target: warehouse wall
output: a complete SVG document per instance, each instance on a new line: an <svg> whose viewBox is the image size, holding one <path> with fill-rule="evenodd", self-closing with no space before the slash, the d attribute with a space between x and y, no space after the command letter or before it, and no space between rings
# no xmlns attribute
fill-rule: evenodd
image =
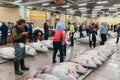
<svg viewBox="0 0 120 80"><path fill-rule="evenodd" d="M47 18L46 16L47 20L49 20L51 19L51 12L47 12Z"/></svg>
<svg viewBox="0 0 120 80"><path fill-rule="evenodd" d="M73 16L72 19L72 21L76 23L76 24L80 23L80 17L78 16Z"/></svg>
<svg viewBox="0 0 120 80"><path fill-rule="evenodd" d="M92 23L92 19L90 18L85 17L83 21L84 26L87 27Z"/></svg>
<svg viewBox="0 0 120 80"><path fill-rule="evenodd" d="M111 25L113 24L117 24L120 23L120 16L116 17L115 17L109 16L111 17L100 17L93 20L96 22L100 22L98 23L106 22Z"/></svg>
<svg viewBox="0 0 120 80"><path fill-rule="evenodd" d="M30 21L30 22L34 22L34 27L41 27L42 28L44 23L46 20L46 12L45 11L35 10L30 10L30 15L29 13Z"/></svg>
<svg viewBox="0 0 120 80"><path fill-rule="evenodd" d="M67 21L71 21L69 22L74 23L75 21L76 24L80 23L80 17L78 16L67 15Z"/></svg>
<svg viewBox="0 0 120 80"><path fill-rule="evenodd" d="M19 18L20 20L19 9L17 8L10 8L0 7L0 21L11 22L17 23L16 22Z"/></svg>
<svg viewBox="0 0 120 80"><path fill-rule="evenodd" d="M65 14L61 13L60 16L60 20L64 22L66 22L66 18Z"/></svg>

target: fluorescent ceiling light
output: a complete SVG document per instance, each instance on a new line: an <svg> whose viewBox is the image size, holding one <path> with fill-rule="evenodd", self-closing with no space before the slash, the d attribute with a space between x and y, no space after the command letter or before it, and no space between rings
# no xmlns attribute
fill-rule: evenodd
<svg viewBox="0 0 120 80"><path fill-rule="evenodd" d="M79 11L86 11L90 9L88 9L82 9Z"/></svg>
<svg viewBox="0 0 120 80"><path fill-rule="evenodd" d="M34 7L30 6L27 6L27 8L32 9Z"/></svg>
<svg viewBox="0 0 120 80"><path fill-rule="evenodd" d="M81 14L84 16L90 15L88 14Z"/></svg>
<svg viewBox="0 0 120 80"><path fill-rule="evenodd" d="M95 8L103 8L103 6L95 6Z"/></svg>
<svg viewBox="0 0 120 80"><path fill-rule="evenodd" d="M46 6L50 4L48 3L43 3L42 6Z"/></svg>
<svg viewBox="0 0 120 80"><path fill-rule="evenodd" d="M16 0L15 3L23 2L22 1L22 0Z"/></svg>
<svg viewBox="0 0 120 80"><path fill-rule="evenodd" d="M94 11L100 11L102 9L96 8L94 9L92 10Z"/></svg>
<svg viewBox="0 0 120 80"><path fill-rule="evenodd" d="M49 10L53 10L51 7Z"/></svg>
<svg viewBox="0 0 120 80"><path fill-rule="evenodd" d="M68 11L72 13L76 11Z"/></svg>
<svg viewBox="0 0 120 80"><path fill-rule="evenodd" d="M119 14L120 14L120 12L115 12Z"/></svg>
<svg viewBox="0 0 120 80"><path fill-rule="evenodd" d="M79 10L82 11L88 11L86 10Z"/></svg>
<svg viewBox="0 0 120 80"><path fill-rule="evenodd" d="M109 9L109 11L118 11L118 9Z"/></svg>
<svg viewBox="0 0 120 80"><path fill-rule="evenodd" d="M0 4L4 4L2 3L0 3Z"/></svg>
<svg viewBox="0 0 120 80"><path fill-rule="evenodd" d="M109 15L111 13L108 12L103 13Z"/></svg>
<svg viewBox="0 0 120 80"><path fill-rule="evenodd" d="M82 3L82 4L77 5L79 6L84 6L88 4L86 3Z"/></svg>
<svg viewBox="0 0 120 80"><path fill-rule="evenodd" d="M81 11L82 14L87 14L87 12L85 11Z"/></svg>
<svg viewBox="0 0 120 80"><path fill-rule="evenodd" d="M116 7L113 7L109 8L109 10L113 10L118 8Z"/></svg>
<svg viewBox="0 0 120 80"><path fill-rule="evenodd" d="M79 11L83 14L87 14L87 11Z"/></svg>
<svg viewBox="0 0 120 80"><path fill-rule="evenodd" d="M112 6L116 7L119 7L120 5L120 4L116 4Z"/></svg>
<svg viewBox="0 0 120 80"><path fill-rule="evenodd" d="M71 7L70 9L66 9L67 11L72 10L73 10Z"/></svg>
<svg viewBox="0 0 120 80"><path fill-rule="evenodd" d="M52 9L56 9L56 7L54 6L52 6Z"/></svg>
<svg viewBox="0 0 120 80"><path fill-rule="evenodd" d="M87 7L83 7L79 8L79 10L87 9L85 8Z"/></svg>
<svg viewBox="0 0 120 80"><path fill-rule="evenodd" d="M63 5L65 6L61 6L64 8L71 7L68 5Z"/></svg>
<svg viewBox="0 0 120 80"><path fill-rule="evenodd" d="M107 1L101 1L97 2L97 4L104 4L109 2Z"/></svg>

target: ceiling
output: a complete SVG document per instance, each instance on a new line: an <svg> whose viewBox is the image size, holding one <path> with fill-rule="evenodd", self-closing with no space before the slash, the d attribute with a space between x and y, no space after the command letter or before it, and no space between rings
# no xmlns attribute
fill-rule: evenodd
<svg viewBox="0 0 120 80"><path fill-rule="evenodd" d="M54 0L21 0L21 2L16 4L15 1L17 0L0 0L0 2L4 3L5 4L0 4L2 6L9 6L7 5L14 7L18 6L19 4L23 4L27 6L29 6L29 8L33 9L37 9L49 11L55 12L57 13L62 12L66 14L69 14L81 16L82 15L92 17L103 15L104 16L114 15L112 16L118 15L120 14L120 0L63 0L65 1L61 4L58 4L54 3ZM109 1L106 3L99 4L96 2L100 1L98 2L105 1ZM45 3L49 3L49 5L42 5ZM97 6L101 6L103 7L94 8ZM112 6L116 4L119 4L118 6ZM68 9L73 9L71 10L66 10ZM88 4L85 4L86 3ZM65 7L66 6L68 7ZM82 9L79 9L80 8ZM83 9L84 8L86 9Z"/></svg>

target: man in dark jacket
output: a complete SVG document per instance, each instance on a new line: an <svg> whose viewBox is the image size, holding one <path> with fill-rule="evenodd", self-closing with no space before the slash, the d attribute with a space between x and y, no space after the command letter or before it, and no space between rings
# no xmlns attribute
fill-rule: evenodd
<svg viewBox="0 0 120 80"><path fill-rule="evenodd" d="M8 33L8 26L4 23L3 22L0 29L2 33L1 38L1 45L5 44L6 45Z"/></svg>
<svg viewBox="0 0 120 80"><path fill-rule="evenodd" d="M117 28L117 38L116 43L120 42L119 41L120 33L120 22Z"/></svg>
<svg viewBox="0 0 120 80"><path fill-rule="evenodd" d="M99 24L100 23L96 22L95 26L96 30L97 28L96 35L99 34L97 32L99 28Z"/></svg>
<svg viewBox="0 0 120 80"><path fill-rule="evenodd" d="M29 24L28 22L26 26L25 24L24 31L27 32L28 32L29 28L29 27L28 23Z"/></svg>
<svg viewBox="0 0 120 80"><path fill-rule="evenodd" d="M95 27L95 23L91 23L93 24L89 27L89 45L92 50L92 43L94 48L96 47L96 40L97 42L96 38L96 34L97 28Z"/></svg>
<svg viewBox="0 0 120 80"><path fill-rule="evenodd" d="M48 26L49 23L47 19L46 22L44 24L44 39L47 40L48 40L49 34L49 24Z"/></svg>
<svg viewBox="0 0 120 80"><path fill-rule="evenodd" d="M25 33L24 28L26 24L26 21L23 19L19 19L21 20L17 21L17 25L12 29L13 43L14 41L15 55L14 62L15 74L20 75L22 75L24 73L20 71L19 68L19 63L21 67L21 70L28 70L30 69L26 67L24 63L24 59L26 54L25 51L25 43L26 39L25 41L27 34L28 36L28 32L26 32Z"/></svg>
<svg viewBox="0 0 120 80"><path fill-rule="evenodd" d="M28 27L29 33L29 37L31 43L33 41L32 37L32 33L33 29L32 30L33 26L32 28L33 23L32 22L28 24L30 26Z"/></svg>
<svg viewBox="0 0 120 80"><path fill-rule="evenodd" d="M116 32L117 25L114 25L114 32Z"/></svg>
<svg viewBox="0 0 120 80"><path fill-rule="evenodd" d="M80 38L83 37L84 37L82 32L83 30L83 24L80 24L79 29L80 34Z"/></svg>
<svg viewBox="0 0 120 80"><path fill-rule="evenodd" d="M75 23L73 23L74 27L74 31L75 29L74 33L77 32L78 28L77 29L77 24Z"/></svg>

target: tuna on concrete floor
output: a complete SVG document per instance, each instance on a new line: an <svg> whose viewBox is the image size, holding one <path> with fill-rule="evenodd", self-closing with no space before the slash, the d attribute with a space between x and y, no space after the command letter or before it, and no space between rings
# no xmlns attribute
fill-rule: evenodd
<svg viewBox="0 0 120 80"><path fill-rule="evenodd" d="M26 66L29 66L30 68L30 70L28 71L23 71L24 73L24 75L20 76L14 74L14 70L13 61L11 61L4 63L0 64L0 80L23 80L27 77L29 76L33 76L34 72L39 71L41 71L45 66L50 65L51 67L52 63L52 60L53 50L51 50L47 53L40 53L40 52L34 57L27 56L25 60ZM120 80L120 43L118 44L115 43L116 39L111 39L105 43L107 44L111 44L116 46L117 52L110 57L106 62L97 69L84 79L85 80ZM68 55L71 56L75 53L80 52L80 50L84 49L88 49L89 47L89 45L87 44L81 44L83 43L76 42L74 47L69 48L71 53ZM12 43L8 43L7 46L13 46L13 44ZM57 59L58 60L59 60L58 56Z"/></svg>

